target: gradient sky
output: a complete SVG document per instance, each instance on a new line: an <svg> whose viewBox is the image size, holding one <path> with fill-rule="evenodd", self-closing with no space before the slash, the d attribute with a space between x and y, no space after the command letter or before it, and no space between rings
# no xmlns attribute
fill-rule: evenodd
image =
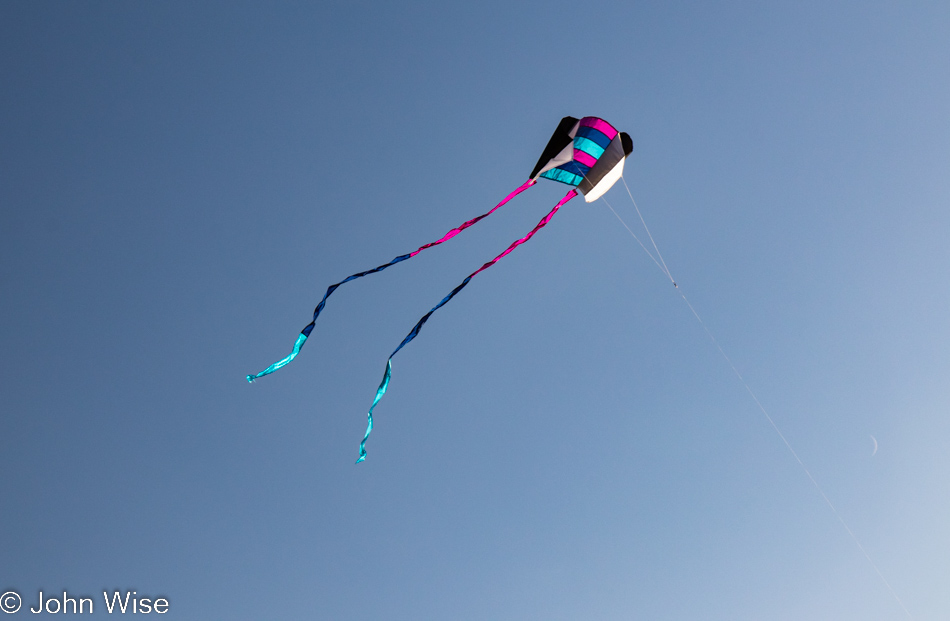
<svg viewBox="0 0 950 621"><path fill-rule="evenodd" d="M950 36L947 2L592 2L100 3L15 1L0 6L0 590L16 590L30 606L39 592L95 596L100 617L102 589L127 589L171 600L169 619L418 619L883 620L907 618L894 593L916 619L950 619ZM489 208L525 180L560 117L602 116L634 137L625 177L679 286L890 584L892 594L817 491L678 294L603 203L570 202L534 239L473 280L394 361L391 389L378 408L366 463L353 465L385 359L418 318L468 274L528 231L567 190L545 181L446 245L341 288L331 299L297 361L250 386L243 378L286 355L328 284L412 250ZM640 221L621 185L606 197L632 228Z"/></svg>

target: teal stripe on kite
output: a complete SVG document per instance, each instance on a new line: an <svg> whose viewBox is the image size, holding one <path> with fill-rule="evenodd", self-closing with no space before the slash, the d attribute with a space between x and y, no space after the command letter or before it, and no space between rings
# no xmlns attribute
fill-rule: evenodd
<svg viewBox="0 0 950 621"><path fill-rule="evenodd" d="M587 153L596 159L600 157L604 153L605 149L595 142L586 138L578 136L574 141L574 147Z"/></svg>
<svg viewBox="0 0 950 621"><path fill-rule="evenodd" d="M580 127L577 131L576 136L583 137L593 141L605 149L609 146L611 139L606 136L602 131L591 127Z"/></svg>
<svg viewBox="0 0 950 621"><path fill-rule="evenodd" d="M576 186L582 181L583 177L559 168L555 168L541 174L540 176L552 180L567 184L572 186Z"/></svg>

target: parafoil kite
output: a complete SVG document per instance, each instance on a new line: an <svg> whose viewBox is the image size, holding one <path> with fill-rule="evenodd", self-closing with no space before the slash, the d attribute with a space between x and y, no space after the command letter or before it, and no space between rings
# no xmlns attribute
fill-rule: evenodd
<svg viewBox="0 0 950 621"><path fill-rule="evenodd" d="M592 202L600 197L621 178L625 159L632 151L632 141L628 134L616 130L612 125L597 117L585 117L580 119L565 117L559 123L527 181L513 191L488 212L465 222L447 232L442 238L422 246L410 253L398 256L389 262L372 269L354 274L337 283L330 285L314 311L312 320L300 333L290 354L255 375L247 375L248 383L272 373L291 362L299 353L311 333L328 297L342 285L353 280L378 272L415 256L424 250L441 244L490 215L542 178L566 184L573 188L539 222L527 235L515 241L503 252L474 271L419 320L388 358L383 378L367 415L368 421L357 464L366 458L365 444L373 428L373 411L387 390L391 377L393 356L415 338L433 313L447 303L467 285L474 276L490 267L529 239L549 222L561 207L580 193L584 195L586 202Z"/></svg>

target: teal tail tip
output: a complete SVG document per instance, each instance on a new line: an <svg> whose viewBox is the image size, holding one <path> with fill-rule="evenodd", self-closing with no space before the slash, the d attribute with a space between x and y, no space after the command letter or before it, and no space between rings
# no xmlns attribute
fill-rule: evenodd
<svg viewBox="0 0 950 621"><path fill-rule="evenodd" d="M358 464L364 461L365 461L366 454L363 455L361 455L355 463L354 465Z"/></svg>
<svg viewBox="0 0 950 621"><path fill-rule="evenodd" d="M248 383L253 383L255 379L255 376L249 375L246 376Z"/></svg>

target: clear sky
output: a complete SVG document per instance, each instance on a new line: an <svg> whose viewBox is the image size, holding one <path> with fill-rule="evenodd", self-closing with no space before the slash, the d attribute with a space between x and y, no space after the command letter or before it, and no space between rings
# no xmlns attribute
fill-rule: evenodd
<svg viewBox="0 0 950 621"><path fill-rule="evenodd" d="M172 619L418 619L883 620L907 618L894 593L916 619L950 619L950 36L950 5L945 2L593 2L99 3L14 1L0 4L0 583L34 607L38 593L94 596L99 616L103 588L169 599ZM328 284L412 250L487 209L524 181L561 116L601 116L634 138L624 175L675 279L891 586L891 592L816 490L679 295L602 202L572 201L529 242L472 281L394 361L393 383L378 409L366 463L353 464L386 358L418 318L472 271L530 230L568 188L544 181L453 241L336 291L297 361L250 386L244 378L287 354ZM631 227L640 221L621 185L606 197Z"/></svg>

